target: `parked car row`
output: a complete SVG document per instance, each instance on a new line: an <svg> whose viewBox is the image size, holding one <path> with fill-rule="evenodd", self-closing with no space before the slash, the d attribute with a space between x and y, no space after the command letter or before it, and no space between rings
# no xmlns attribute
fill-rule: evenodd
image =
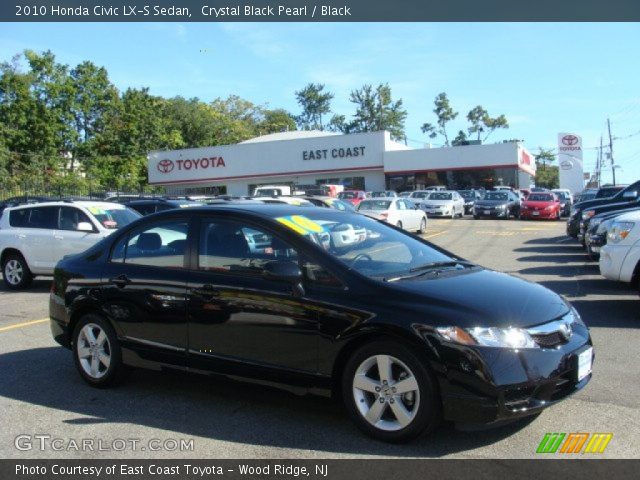
<svg viewBox="0 0 640 480"><path fill-rule="evenodd" d="M567 234L582 243L590 259L599 262L600 273L606 278L627 283L640 290L640 180L626 187L617 186L604 188L604 193L596 192L591 199L576 203L567 222Z"/></svg>

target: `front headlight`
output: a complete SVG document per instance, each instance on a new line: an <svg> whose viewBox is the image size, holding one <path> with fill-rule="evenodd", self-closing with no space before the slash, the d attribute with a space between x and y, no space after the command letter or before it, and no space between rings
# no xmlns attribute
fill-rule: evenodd
<svg viewBox="0 0 640 480"><path fill-rule="evenodd" d="M526 330L518 328L507 328L505 329L492 327L488 328L477 327L469 329L463 329L459 327L452 327L438 327L436 330L445 340L466 345L473 345L489 347L517 349L526 348L540 348L537 344Z"/></svg>
<svg viewBox="0 0 640 480"><path fill-rule="evenodd" d="M582 213L582 220L586 220L589 219L594 216L595 212L594 210L588 210Z"/></svg>
<svg viewBox="0 0 640 480"><path fill-rule="evenodd" d="M504 205L499 205L495 208L501 209L505 209L507 206L503 204Z"/></svg>
<svg viewBox="0 0 640 480"><path fill-rule="evenodd" d="M617 243L625 239L629 234L635 225L635 222L614 222L611 227L607 236L609 242L613 243Z"/></svg>

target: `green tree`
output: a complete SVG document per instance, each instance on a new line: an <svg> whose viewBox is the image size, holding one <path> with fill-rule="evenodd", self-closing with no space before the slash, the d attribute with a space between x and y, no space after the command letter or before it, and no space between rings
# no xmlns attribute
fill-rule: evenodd
<svg viewBox="0 0 640 480"><path fill-rule="evenodd" d="M422 125L421 129L424 134L428 134L430 138L435 138L439 135L444 137L446 146L450 146L449 138L447 132L447 124L452 121L458 116L458 112L454 111L445 92L442 92L435 97L434 104L434 112L437 118L436 124L426 123Z"/></svg>
<svg viewBox="0 0 640 480"><path fill-rule="evenodd" d="M457 135L452 141L452 146L457 146L462 145L468 140L467 136L465 132L461 130L460 129Z"/></svg>
<svg viewBox="0 0 640 480"><path fill-rule="evenodd" d="M471 125L468 129L469 134L477 134L477 140L481 140L482 133L487 133L482 140L486 141L489 136L497 129L502 128L507 129L509 126L506 118L503 114L496 117L490 117L486 109L479 105L468 111L467 118Z"/></svg>
<svg viewBox="0 0 640 480"><path fill-rule="evenodd" d="M536 186L550 189L559 187L559 170L557 166L546 164L556 161L556 156L552 150L539 147L538 153L534 154L536 165L536 173L535 180Z"/></svg>
<svg viewBox="0 0 640 480"><path fill-rule="evenodd" d="M280 132L291 131L296 130L296 120L290 113L283 109L275 109L273 110L264 110L262 113L262 118L258 123L257 127L261 135Z"/></svg>
<svg viewBox="0 0 640 480"><path fill-rule="evenodd" d="M351 122L346 122L345 117L338 115L333 117L331 121L331 128L345 133L353 133L388 130L392 139L399 140L404 138L404 130L407 113L403 108L402 98L396 101L392 99L391 89L388 84L380 84L375 88L370 85L365 85L361 88L351 92L350 101L356 105L356 111Z"/></svg>
<svg viewBox="0 0 640 480"><path fill-rule="evenodd" d="M324 130L325 127L322 120L323 116L330 112L330 103L334 96L332 93L324 91L325 85L317 83L308 83L302 90L295 92L296 98L298 103L302 109L302 113L295 119L301 130Z"/></svg>

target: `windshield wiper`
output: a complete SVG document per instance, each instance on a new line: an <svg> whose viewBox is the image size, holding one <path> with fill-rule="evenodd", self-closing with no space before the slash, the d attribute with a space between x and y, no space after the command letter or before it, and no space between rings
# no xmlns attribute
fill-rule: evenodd
<svg viewBox="0 0 640 480"><path fill-rule="evenodd" d="M446 267L453 267L457 265L462 265L466 267L471 267L476 265L472 263L462 260L453 260L451 261L441 261L428 263L411 268L409 271L413 275L402 275L383 279L387 282L393 282L399 280L418 277L434 270L439 270Z"/></svg>

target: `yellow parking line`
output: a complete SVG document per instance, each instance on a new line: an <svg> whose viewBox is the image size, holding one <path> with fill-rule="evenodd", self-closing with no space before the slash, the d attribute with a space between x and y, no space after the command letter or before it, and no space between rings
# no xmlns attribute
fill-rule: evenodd
<svg viewBox="0 0 640 480"><path fill-rule="evenodd" d="M24 327L28 326L42 323L47 322L49 321L49 317L44 319L35 320L14 324L3 327L0 327L0 332L2 332L10 330Z"/></svg>
<svg viewBox="0 0 640 480"><path fill-rule="evenodd" d="M446 233L446 231L442 231L440 232L435 233L428 235L422 236L423 239L426 239L434 237L440 235L444 233Z"/></svg>

